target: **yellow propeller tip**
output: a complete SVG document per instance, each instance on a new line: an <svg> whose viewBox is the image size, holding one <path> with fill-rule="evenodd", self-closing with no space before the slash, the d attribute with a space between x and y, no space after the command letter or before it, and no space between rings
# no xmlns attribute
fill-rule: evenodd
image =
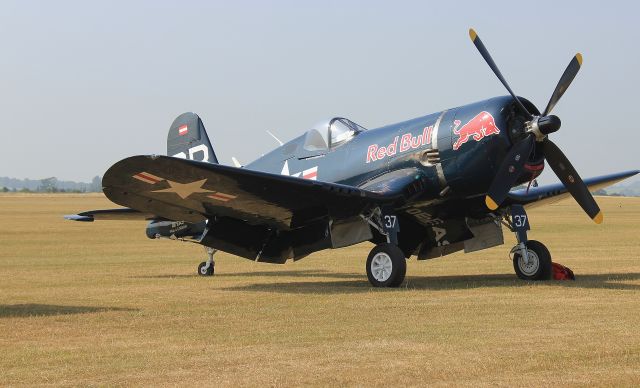
<svg viewBox="0 0 640 388"><path fill-rule="evenodd" d="M577 53L576 56L575 56L580 66L582 66L583 61L583 57L582 57L581 53Z"/></svg>
<svg viewBox="0 0 640 388"><path fill-rule="evenodd" d="M477 34L473 28L470 28L469 31L469 35L472 41L475 41L476 37L477 39Z"/></svg>
<svg viewBox="0 0 640 388"><path fill-rule="evenodd" d="M495 210L498 208L498 204L491 198L492 197L486 196L485 201L487 208L489 208L491 210Z"/></svg>
<svg viewBox="0 0 640 388"><path fill-rule="evenodd" d="M603 221L603 215L602 211L599 211L597 215L593 218L593 221L597 224L601 224Z"/></svg>

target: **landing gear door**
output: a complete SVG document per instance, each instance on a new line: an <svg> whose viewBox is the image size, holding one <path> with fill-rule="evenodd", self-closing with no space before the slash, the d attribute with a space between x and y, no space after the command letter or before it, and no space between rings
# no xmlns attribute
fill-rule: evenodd
<svg viewBox="0 0 640 388"><path fill-rule="evenodd" d="M381 208L381 221L383 230L389 238L389 242L393 243L396 246L398 242L397 239L397 233L400 232L399 220L392 208Z"/></svg>
<svg viewBox="0 0 640 388"><path fill-rule="evenodd" d="M530 230L530 227L527 214L523 206L515 204L517 205L512 205L510 209L511 213L511 217L512 225L514 231L517 235L519 241L527 241L527 231Z"/></svg>

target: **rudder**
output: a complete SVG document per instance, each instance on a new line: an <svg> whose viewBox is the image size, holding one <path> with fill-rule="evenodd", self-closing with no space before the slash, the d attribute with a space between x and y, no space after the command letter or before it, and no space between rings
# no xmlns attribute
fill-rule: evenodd
<svg viewBox="0 0 640 388"><path fill-rule="evenodd" d="M197 114L190 112L182 114L175 119L170 128L167 139L167 155L181 158L219 164L218 160L212 147L203 123Z"/></svg>

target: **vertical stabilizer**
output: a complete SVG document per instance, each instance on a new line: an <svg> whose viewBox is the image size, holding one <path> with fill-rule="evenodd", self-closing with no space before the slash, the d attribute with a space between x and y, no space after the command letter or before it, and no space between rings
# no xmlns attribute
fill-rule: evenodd
<svg viewBox="0 0 640 388"><path fill-rule="evenodd" d="M196 113L188 112L177 117L172 124L169 131L167 139L167 155L187 159L201 161L218 164L218 160L212 147L204 126L202 121Z"/></svg>

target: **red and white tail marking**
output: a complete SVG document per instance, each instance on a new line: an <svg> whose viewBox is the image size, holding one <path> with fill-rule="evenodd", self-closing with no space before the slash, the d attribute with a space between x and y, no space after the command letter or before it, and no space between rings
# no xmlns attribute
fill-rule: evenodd
<svg viewBox="0 0 640 388"><path fill-rule="evenodd" d="M237 198L237 196L235 196L223 193L217 192L215 193L207 196L210 198L221 201L226 202L231 200Z"/></svg>
<svg viewBox="0 0 640 388"><path fill-rule="evenodd" d="M183 136L187 134L188 132L188 127L187 125L183 125L178 128L178 134L181 136Z"/></svg>
<svg viewBox="0 0 640 388"><path fill-rule="evenodd" d="M317 175L318 167L316 166L309 169L303 171L302 176L304 179L317 180Z"/></svg>
<svg viewBox="0 0 640 388"><path fill-rule="evenodd" d="M141 172L137 174L132 176L134 178L146 183L153 184L157 183L164 180L164 178L158 177L152 174L145 172Z"/></svg>

